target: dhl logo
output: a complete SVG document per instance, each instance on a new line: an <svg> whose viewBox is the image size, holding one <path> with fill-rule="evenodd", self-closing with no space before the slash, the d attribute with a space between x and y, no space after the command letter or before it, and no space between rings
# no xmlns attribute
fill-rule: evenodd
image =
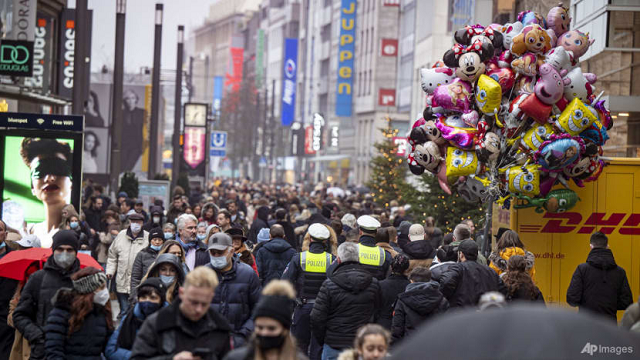
<svg viewBox="0 0 640 360"><path fill-rule="evenodd" d="M620 235L640 235L640 213L634 213L630 214L622 213L612 213L608 215L605 213L593 213L583 222L583 215L577 212L551 213L546 212L542 218L549 219L544 225L521 224L519 228L519 232L526 233L569 233L577 230L577 234L590 234L594 232L597 226L602 233L607 234L612 234L616 229Z"/></svg>

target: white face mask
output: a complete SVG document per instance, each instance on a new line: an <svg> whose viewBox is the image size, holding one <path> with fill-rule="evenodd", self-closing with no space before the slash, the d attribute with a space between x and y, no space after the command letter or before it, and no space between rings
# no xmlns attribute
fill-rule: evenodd
<svg viewBox="0 0 640 360"><path fill-rule="evenodd" d="M131 231L135 234L139 233L141 229L141 225L137 223L130 223Z"/></svg>
<svg viewBox="0 0 640 360"><path fill-rule="evenodd" d="M108 290L106 288L94 293L94 295L93 302L102 306L106 306L105 305L109 300L110 296Z"/></svg>

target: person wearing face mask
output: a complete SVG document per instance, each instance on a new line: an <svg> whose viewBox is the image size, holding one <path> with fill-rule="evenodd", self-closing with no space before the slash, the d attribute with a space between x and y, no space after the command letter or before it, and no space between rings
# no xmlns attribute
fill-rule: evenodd
<svg viewBox="0 0 640 360"><path fill-rule="evenodd" d="M183 285L186 274L182 269L181 263L179 258L172 254L167 253L165 254L160 254L153 265L152 265L147 274L142 280L143 282L151 278L157 278L164 283L167 289L166 292L166 301L171 304L178 298L178 293L179 287Z"/></svg>
<svg viewBox="0 0 640 360"><path fill-rule="evenodd" d="M241 261L235 256L232 237L225 233L216 233L210 237L208 242L209 246L210 262L207 266L215 271L220 282L219 286L212 301L212 308L226 318L233 329L232 336L234 343L234 348L241 346L245 343L255 327L251 318L251 313L259 300L261 288L259 278L251 267Z"/></svg>
<svg viewBox="0 0 640 360"><path fill-rule="evenodd" d="M79 270L80 264L76 257L79 246L78 240L74 231L60 230L53 236L52 243L53 255L48 258L42 269L34 273L29 279L22 291L20 300L13 314L14 327L21 332L31 346L31 359L45 359L45 341L44 328L46 320L53 307L51 300L59 289L65 287L69 288L73 286L71 275Z"/></svg>
<svg viewBox="0 0 640 360"><path fill-rule="evenodd" d="M163 226L163 230L165 237L166 240L171 240L175 239L176 228L174 224L166 222Z"/></svg>
<svg viewBox="0 0 640 360"><path fill-rule="evenodd" d="M159 310L147 318L138 332L134 343L131 356L131 360L154 359L195 359L206 360L221 359L230 349L231 342L229 334L231 329L227 321L215 310L210 305L215 293L219 293L218 280L213 270L203 266L195 269L187 275L184 286L179 289L179 299L170 305Z"/></svg>
<svg viewBox="0 0 640 360"><path fill-rule="evenodd" d="M143 226L143 230L150 231L152 230L150 229L162 227L163 212L162 207L158 206L151 206L150 208L150 212L149 221L144 224Z"/></svg>
<svg viewBox="0 0 640 360"><path fill-rule="evenodd" d="M193 214L184 214L178 217L177 222L178 235L175 239L183 246L185 253L186 264L190 271L196 267L205 265L210 261L207 252L207 247L204 242L197 237L198 230L197 219ZM206 232L206 227L199 231Z"/></svg>
<svg viewBox="0 0 640 360"><path fill-rule="evenodd" d="M163 307L169 305L166 302L166 286L159 278L149 278L141 283L137 291L136 304L127 313L123 318L121 324L112 334L106 346L105 353L106 360L126 360L130 358L135 338L145 319Z"/></svg>
<svg viewBox="0 0 640 360"><path fill-rule="evenodd" d="M267 285L262 292L260 300L254 309L253 316L255 327L254 333L244 347L237 348L227 355L224 360L262 359L269 360L290 360L307 359L307 357L298 351L295 341L291 335L290 330L292 322L292 315L295 302L295 292L289 281L279 280L274 280Z"/></svg>
<svg viewBox="0 0 640 360"><path fill-rule="evenodd" d="M143 249L137 254L132 267L130 287L131 287L130 296L130 300L135 300L136 296L135 291L142 279L147 273L149 269L156 259L165 241L163 231L159 228L150 229L149 236L149 246Z"/></svg>
<svg viewBox="0 0 640 360"><path fill-rule="evenodd" d="M71 275L72 289L60 288L52 300L54 307L47 318L44 328L45 336L45 352L47 360L102 359L103 350L114 328L108 291L106 287L107 278L103 272L93 267L87 267Z"/></svg>
<svg viewBox="0 0 640 360"><path fill-rule="evenodd" d="M120 305L120 312L118 316L120 318L125 314L129 306L129 295L131 287L131 277L133 265L137 254L142 250L148 247L149 243L148 238L149 232L142 230L143 218L141 214L133 213L128 219L130 223L129 227L119 233L109 248L106 272L108 278L111 279L115 275L117 299Z"/></svg>
<svg viewBox="0 0 640 360"><path fill-rule="evenodd" d="M203 222L199 222L201 223L198 223L196 231L196 237L198 241L205 242L205 241L207 237L207 224Z"/></svg>

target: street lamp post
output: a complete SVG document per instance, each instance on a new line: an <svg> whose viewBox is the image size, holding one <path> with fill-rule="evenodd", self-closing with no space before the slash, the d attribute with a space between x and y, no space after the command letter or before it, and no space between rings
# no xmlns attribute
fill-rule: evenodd
<svg viewBox="0 0 640 360"><path fill-rule="evenodd" d="M86 76L87 46L88 23L87 0L77 0L75 13L76 35L74 55L73 87L72 98L73 102L72 109L73 113L79 115L84 113L84 104L88 90L85 86L87 82Z"/></svg>
<svg viewBox="0 0 640 360"><path fill-rule="evenodd" d="M173 148L172 165L172 188L175 188L180 171L181 157L180 137L181 129L181 122L182 106L181 102L182 90L182 77L184 37L184 25L179 25L178 30L177 59L174 108L174 131L172 141Z"/></svg>
<svg viewBox="0 0 640 360"><path fill-rule="evenodd" d="M162 34L163 8L163 4L156 4L155 14L154 58L152 86L152 102L150 130L149 136L150 140L148 163L148 179L153 179L153 178L157 171L158 139L159 113L160 81L161 52Z"/></svg>
<svg viewBox="0 0 640 360"><path fill-rule="evenodd" d="M116 30L115 53L113 77L112 127L111 144L111 160L110 183L112 192L117 192L119 175L121 171L121 154L122 122L123 77L124 51L125 20L126 12L126 0L117 0L116 5Z"/></svg>

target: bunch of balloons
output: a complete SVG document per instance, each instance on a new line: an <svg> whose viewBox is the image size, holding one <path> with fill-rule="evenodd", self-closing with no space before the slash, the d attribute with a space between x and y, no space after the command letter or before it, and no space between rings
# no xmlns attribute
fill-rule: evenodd
<svg viewBox="0 0 640 360"><path fill-rule="evenodd" d="M456 190L466 201L497 201L501 203L512 197L518 198L517 207L535 206L538 211L560 212L567 211L579 201L576 193L568 189L570 180L583 187L583 182L596 180L603 168L602 147L608 139L607 131L613 126L610 113L594 91L595 74L582 72L578 61L594 41L588 34L569 29L571 20L567 8L560 4L550 10L546 18L530 11L520 13L516 22L503 25L495 24L485 27L478 25L468 26L455 32L455 44L433 68L421 69L421 87L427 94L427 104L422 117L414 123L408 137L411 148L408 164L413 174L422 175L426 170L437 176L442 189L449 194ZM558 182L567 189L551 190Z"/></svg>

